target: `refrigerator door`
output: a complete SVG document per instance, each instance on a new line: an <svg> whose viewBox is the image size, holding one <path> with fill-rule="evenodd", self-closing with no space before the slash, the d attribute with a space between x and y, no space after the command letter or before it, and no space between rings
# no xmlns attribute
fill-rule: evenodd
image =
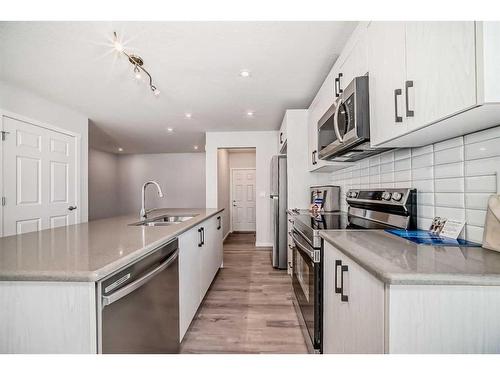
<svg viewBox="0 0 500 375"><path fill-rule="evenodd" d="M271 198L274 196L278 196L279 194L279 155L274 155L276 156L273 156L271 161L270 176L270 194Z"/></svg>
<svg viewBox="0 0 500 375"><path fill-rule="evenodd" d="M272 237L273 244L272 259L272 263L273 267L286 270L287 266L287 188L286 161L286 155L277 155L272 158L271 167L271 185L270 189L271 207Z"/></svg>

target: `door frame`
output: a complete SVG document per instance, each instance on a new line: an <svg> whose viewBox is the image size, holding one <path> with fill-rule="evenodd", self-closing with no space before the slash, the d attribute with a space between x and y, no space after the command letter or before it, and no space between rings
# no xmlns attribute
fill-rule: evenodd
<svg viewBox="0 0 500 375"><path fill-rule="evenodd" d="M16 120L28 123L32 125L52 131L58 132L72 137L74 138L75 146L75 204L78 208L76 218L76 224L81 223L81 155L82 145L81 147L82 138L81 134L64 129L57 126L33 119L20 114L5 110L0 108L0 130L4 131L4 117L7 117ZM4 188L3 154L4 150L3 145L3 141L0 140L0 175L1 189L0 193L3 198ZM4 213L3 205L0 202L0 237L3 237Z"/></svg>
<svg viewBox="0 0 500 375"><path fill-rule="evenodd" d="M255 184L256 186L256 167L250 167L246 168L230 168L230 198L230 226L229 233L233 232L233 216L234 211L233 200L233 171L240 170L252 170L255 172L254 177L255 175ZM253 208L256 210L256 207Z"/></svg>

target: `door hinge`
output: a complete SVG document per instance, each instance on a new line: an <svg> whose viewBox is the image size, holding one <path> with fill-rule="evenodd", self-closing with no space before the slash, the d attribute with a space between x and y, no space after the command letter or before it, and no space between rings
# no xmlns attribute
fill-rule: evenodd
<svg viewBox="0 0 500 375"><path fill-rule="evenodd" d="M1 131L0 134L1 132L1 137L2 141L5 141L6 139L6 135L10 133L6 131Z"/></svg>
<svg viewBox="0 0 500 375"><path fill-rule="evenodd" d="M2 196L1 201L2 206L5 206L6 204L6 197Z"/></svg>

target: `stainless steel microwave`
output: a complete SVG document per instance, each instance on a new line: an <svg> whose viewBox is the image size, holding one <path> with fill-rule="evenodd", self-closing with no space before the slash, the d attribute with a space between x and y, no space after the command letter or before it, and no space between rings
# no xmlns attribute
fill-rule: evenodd
<svg viewBox="0 0 500 375"><path fill-rule="evenodd" d="M318 140L319 158L324 160L341 161L355 161L388 150L385 148L371 148L370 143L370 133L368 75L354 78L338 97L332 105L321 118L318 122Z"/></svg>

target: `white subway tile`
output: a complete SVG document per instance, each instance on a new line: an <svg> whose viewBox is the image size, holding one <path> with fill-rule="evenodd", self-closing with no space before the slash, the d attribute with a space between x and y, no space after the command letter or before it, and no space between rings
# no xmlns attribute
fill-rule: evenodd
<svg viewBox="0 0 500 375"><path fill-rule="evenodd" d="M491 139L479 142L466 145L465 150L465 156L466 160L480 159L498 156L500 155L500 138Z"/></svg>
<svg viewBox="0 0 500 375"><path fill-rule="evenodd" d="M490 175L495 173L500 174L500 157L496 157L490 158L481 159L466 161L465 164L465 175L467 176L486 175Z"/></svg>
<svg viewBox="0 0 500 375"><path fill-rule="evenodd" d="M458 147L454 148L451 148L440 151L436 151L434 154L434 163L435 165L442 164L458 162L463 161L464 157L463 153L464 155L463 147Z"/></svg>
<svg viewBox="0 0 500 375"><path fill-rule="evenodd" d="M369 166L369 159L362 159L359 163L360 169L364 168L368 168Z"/></svg>
<svg viewBox="0 0 500 375"><path fill-rule="evenodd" d="M454 138L444 141L434 144L434 151L438 151L447 149L452 148L463 146L464 142L463 137L461 136L459 137Z"/></svg>
<svg viewBox="0 0 500 375"><path fill-rule="evenodd" d="M436 165L434 166L434 170L435 178L442 178L459 177L463 177L464 173L464 163L462 162L457 162L459 163L455 163Z"/></svg>
<svg viewBox="0 0 500 375"><path fill-rule="evenodd" d="M369 174L370 170L369 168L362 168L364 169L360 169L360 176L368 176L370 173Z"/></svg>
<svg viewBox="0 0 500 375"><path fill-rule="evenodd" d="M485 210L487 209L488 200L491 195L490 193L466 193L465 196L465 204L466 208L470 209L474 209Z"/></svg>
<svg viewBox="0 0 500 375"><path fill-rule="evenodd" d="M492 128L488 129L478 132L467 135L464 138L465 144L468 144L482 141L494 138L500 137L500 126L499 126Z"/></svg>
<svg viewBox="0 0 500 375"><path fill-rule="evenodd" d="M445 179L436 179L434 184L436 193L437 192L445 192L443 193L450 192L464 192L464 178L447 178Z"/></svg>
<svg viewBox="0 0 500 375"><path fill-rule="evenodd" d="M390 163L385 163L380 165L380 173L385 173L394 171L394 163L392 162L388 162Z"/></svg>
<svg viewBox="0 0 500 375"><path fill-rule="evenodd" d="M473 242L482 243L483 235L484 230L483 227L480 227L466 224L466 239Z"/></svg>
<svg viewBox="0 0 500 375"><path fill-rule="evenodd" d="M398 171L394 172L394 181L410 181L411 179L411 170L404 170L402 171Z"/></svg>
<svg viewBox="0 0 500 375"><path fill-rule="evenodd" d="M417 206L417 218L434 218L434 206L418 205Z"/></svg>
<svg viewBox="0 0 500 375"><path fill-rule="evenodd" d="M486 215L486 211L484 210L475 210L467 209L466 212L466 222L471 225L484 227Z"/></svg>
<svg viewBox="0 0 500 375"><path fill-rule="evenodd" d="M434 205L434 193L425 193L417 191L417 205Z"/></svg>
<svg viewBox="0 0 500 375"><path fill-rule="evenodd" d="M412 182L412 187L418 190L416 191L418 192L434 192L434 181L432 180L417 180Z"/></svg>
<svg viewBox="0 0 500 375"><path fill-rule="evenodd" d="M389 173L384 173L380 174L380 182L383 183L393 182L394 180L394 172L387 172Z"/></svg>
<svg viewBox="0 0 500 375"><path fill-rule="evenodd" d="M417 217L417 224L418 228L424 230L428 230L432 224L433 218L425 218Z"/></svg>
<svg viewBox="0 0 500 375"><path fill-rule="evenodd" d="M398 171L402 170L406 170L411 169L411 158L406 158L404 159L396 160L394 163L394 170Z"/></svg>
<svg viewBox="0 0 500 375"><path fill-rule="evenodd" d="M434 169L431 165L427 167L419 168L412 169L412 180L417 180L430 179L434 178Z"/></svg>
<svg viewBox="0 0 500 375"><path fill-rule="evenodd" d="M370 169L369 174L372 175L376 175L380 174L380 166L378 165L374 166L371 166Z"/></svg>
<svg viewBox="0 0 500 375"><path fill-rule="evenodd" d="M475 192L496 193L497 191L497 179L496 175L491 175L488 176L465 177L465 188L467 192Z"/></svg>
<svg viewBox="0 0 500 375"><path fill-rule="evenodd" d="M434 157L433 153L429 153L421 155L413 157L412 158L412 168L417 168L434 165L433 164L433 157Z"/></svg>
<svg viewBox="0 0 500 375"><path fill-rule="evenodd" d="M380 155L380 163L382 164L392 162L394 161L394 151L388 151L390 152L386 152Z"/></svg>
<svg viewBox="0 0 500 375"><path fill-rule="evenodd" d="M363 175L365 176L361 176L360 179L360 184L368 184L369 182L369 176L367 175Z"/></svg>
<svg viewBox="0 0 500 375"><path fill-rule="evenodd" d="M411 157L411 149L409 148L405 148L403 149L396 149L394 152L394 158L395 160L406 159Z"/></svg>
<svg viewBox="0 0 500 375"><path fill-rule="evenodd" d="M465 208L464 195L463 193L435 193L435 205L444 207Z"/></svg>
<svg viewBox="0 0 500 375"><path fill-rule="evenodd" d="M411 182L412 181L395 181L394 184L394 188L410 188L412 187Z"/></svg>
<svg viewBox="0 0 500 375"><path fill-rule="evenodd" d="M435 209L435 216L443 217L451 220L460 221L465 221L465 209L456 208L444 207L436 206Z"/></svg>
<svg viewBox="0 0 500 375"><path fill-rule="evenodd" d="M380 155L375 155L377 156L373 156L368 159L370 167L379 165L380 163Z"/></svg>
<svg viewBox="0 0 500 375"><path fill-rule="evenodd" d="M375 175L370 175L369 177L369 181L370 185L375 184L379 184L380 182L380 174L373 174Z"/></svg>
<svg viewBox="0 0 500 375"><path fill-rule="evenodd" d="M429 146L425 146L417 148L412 149L412 156L417 156L433 152L433 145L427 145Z"/></svg>

